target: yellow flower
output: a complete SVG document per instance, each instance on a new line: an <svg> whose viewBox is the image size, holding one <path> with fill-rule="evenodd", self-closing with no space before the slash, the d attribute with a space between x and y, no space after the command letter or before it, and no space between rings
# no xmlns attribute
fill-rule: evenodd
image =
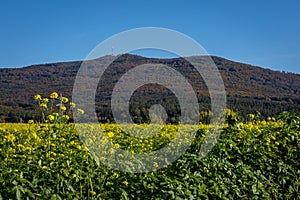
<svg viewBox="0 0 300 200"><path fill-rule="evenodd" d="M249 114L250 119L254 119L255 117L255 115L253 114Z"/></svg>
<svg viewBox="0 0 300 200"><path fill-rule="evenodd" d="M227 109L226 110L226 114L228 115L232 115L233 112L231 111L233 110Z"/></svg>
<svg viewBox="0 0 300 200"><path fill-rule="evenodd" d="M41 100L45 103L46 103L50 100L48 98L44 98Z"/></svg>
<svg viewBox="0 0 300 200"><path fill-rule="evenodd" d="M40 94L36 94L34 97L35 100L42 100L41 95Z"/></svg>
<svg viewBox="0 0 300 200"><path fill-rule="evenodd" d="M88 151L88 147L84 145L83 147L82 145L83 150Z"/></svg>
<svg viewBox="0 0 300 200"><path fill-rule="evenodd" d="M109 139L110 138L114 137L114 133L113 132L109 132L108 135Z"/></svg>
<svg viewBox="0 0 300 200"><path fill-rule="evenodd" d="M69 120L70 117L67 115L63 115L63 117L65 120Z"/></svg>
<svg viewBox="0 0 300 200"><path fill-rule="evenodd" d="M95 191L91 191L90 192L92 195L96 195L96 192Z"/></svg>
<svg viewBox="0 0 300 200"><path fill-rule="evenodd" d="M80 109L77 109L77 112L80 114L84 114L84 110Z"/></svg>
<svg viewBox="0 0 300 200"><path fill-rule="evenodd" d="M110 154L113 154L115 151L112 147L109 151Z"/></svg>
<svg viewBox="0 0 300 200"><path fill-rule="evenodd" d="M47 109L47 104L43 103L41 103L40 106L42 108Z"/></svg>
<svg viewBox="0 0 300 200"><path fill-rule="evenodd" d="M280 143L276 141L275 144L276 145L278 146L279 144Z"/></svg>
<svg viewBox="0 0 300 200"><path fill-rule="evenodd" d="M58 97L58 93L56 92L54 92L50 94L50 98L53 99L57 99Z"/></svg>
<svg viewBox="0 0 300 200"><path fill-rule="evenodd" d="M76 105L75 103L71 102L70 101L70 106L73 107L77 106Z"/></svg>
<svg viewBox="0 0 300 200"><path fill-rule="evenodd" d="M60 106L60 110L65 111L66 111L66 107L64 106Z"/></svg>
<svg viewBox="0 0 300 200"><path fill-rule="evenodd" d="M117 148L120 148L120 145L119 144L115 144L116 149Z"/></svg>
<svg viewBox="0 0 300 200"><path fill-rule="evenodd" d="M130 184L126 181L121 182L125 185L126 185Z"/></svg>
<svg viewBox="0 0 300 200"><path fill-rule="evenodd" d="M62 97L62 99L61 99L63 103L67 103L69 101L67 97Z"/></svg>
<svg viewBox="0 0 300 200"><path fill-rule="evenodd" d="M54 121L55 117L53 115L49 115L47 116L50 121Z"/></svg>
<svg viewBox="0 0 300 200"><path fill-rule="evenodd" d="M273 136L269 137L274 140L275 140L277 139Z"/></svg>
<svg viewBox="0 0 300 200"><path fill-rule="evenodd" d="M153 162L153 166L156 168L160 167L159 166L157 162Z"/></svg>
<svg viewBox="0 0 300 200"><path fill-rule="evenodd" d="M123 158L124 157L123 154L118 154L118 155L119 158Z"/></svg>
<svg viewBox="0 0 300 200"><path fill-rule="evenodd" d="M28 120L28 124L34 124L34 120Z"/></svg>
<svg viewBox="0 0 300 200"><path fill-rule="evenodd" d="M6 137L7 140L11 142L15 141L15 136L12 134L8 134Z"/></svg>
<svg viewBox="0 0 300 200"><path fill-rule="evenodd" d="M267 124L266 121L265 122L264 120L260 123L265 126Z"/></svg>

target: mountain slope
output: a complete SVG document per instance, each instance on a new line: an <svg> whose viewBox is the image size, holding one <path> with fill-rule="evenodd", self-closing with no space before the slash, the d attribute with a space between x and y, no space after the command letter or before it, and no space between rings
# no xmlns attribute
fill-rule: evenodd
<svg viewBox="0 0 300 200"><path fill-rule="evenodd" d="M283 73L232 61L213 56L212 58L220 72L224 82L228 99L228 107L238 112L242 115L260 110L264 116L271 116L286 110L300 113L300 74ZM37 92L47 97L52 91L57 91L68 97L72 97L72 90L76 74L82 62L78 61L36 65L15 69L0 69L0 121L19 121L21 117L25 121L30 118L29 114L33 108L33 97ZM168 65L179 71L190 80L197 91L199 101L204 101L205 107L209 107L209 96L205 85L200 75L183 58L167 59L156 59L146 58L139 56L127 54L121 56L112 63L104 78L99 84L96 96L98 107L109 104L109 97L114 85L122 75L135 66L147 63L159 63ZM138 91L136 95L144 95L148 98L149 94L157 91L153 85L145 88L149 92L143 93ZM171 93L162 89L162 96L167 96L167 98L174 99ZM97 59L98 62L104 62L112 58L110 56ZM112 117L110 116L101 116L105 120ZM7 115L15 116L14 120ZM194 57L196 60L200 57ZM158 94L155 98L159 98ZM106 99L104 103L103 99Z"/></svg>

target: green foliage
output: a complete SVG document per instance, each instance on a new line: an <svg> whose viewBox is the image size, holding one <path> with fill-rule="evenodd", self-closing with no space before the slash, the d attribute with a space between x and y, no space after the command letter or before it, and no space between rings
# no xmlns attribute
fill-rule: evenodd
<svg viewBox="0 0 300 200"><path fill-rule="evenodd" d="M198 156L199 149L206 136L206 125L200 125L196 137L191 146L177 161L157 171L140 174L135 174L114 170L102 164L97 164L88 150L79 138L77 133L72 124L58 123L50 124L0 124L0 199L137 199L297 199L300 195L300 144L299 140L300 132L299 125L300 121L298 116L288 113L281 114L277 119L269 117L266 121L260 118L258 114L249 115L249 121L241 122L235 113L227 112L227 119L233 119L234 123L226 124L216 145L206 157L202 158ZM124 139L117 130L116 125L104 124L105 133L120 144L125 144ZM155 140L165 140L169 138L161 137ZM134 148L143 148L141 145ZM163 145L166 141L160 141Z"/></svg>

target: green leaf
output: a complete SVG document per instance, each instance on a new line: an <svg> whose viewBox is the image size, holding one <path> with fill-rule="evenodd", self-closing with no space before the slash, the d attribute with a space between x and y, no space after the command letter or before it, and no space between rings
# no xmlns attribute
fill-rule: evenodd
<svg viewBox="0 0 300 200"><path fill-rule="evenodd" d="M122 194L121 195L122 199L126 200L130 200L129 199L127 192L125 190L121 189L122 190Z"/></svg>
<svg viewBox="0 0 300 200"><path fill-rule="evenodd" d="M300 182L295 182L294 185L296 186L300 186Z"/></svg>
<svg viewBox="0 0 300 200"><path fill-rule="evenodd" d="M19 189L17 189L16 192L16 198L17 200L21 200L21 193Z"/></svg>

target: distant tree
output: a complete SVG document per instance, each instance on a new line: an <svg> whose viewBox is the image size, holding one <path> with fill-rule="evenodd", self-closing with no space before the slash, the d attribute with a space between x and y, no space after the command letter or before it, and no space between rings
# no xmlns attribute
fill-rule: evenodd
<svg viewBox="0 0 300 200"><path fill-rule="evenodd" d="M20 117L16 115L18 114L11 112L9 112L8 115L5 120L6 122L15 123L20 122L19 118Z"/></svg>

